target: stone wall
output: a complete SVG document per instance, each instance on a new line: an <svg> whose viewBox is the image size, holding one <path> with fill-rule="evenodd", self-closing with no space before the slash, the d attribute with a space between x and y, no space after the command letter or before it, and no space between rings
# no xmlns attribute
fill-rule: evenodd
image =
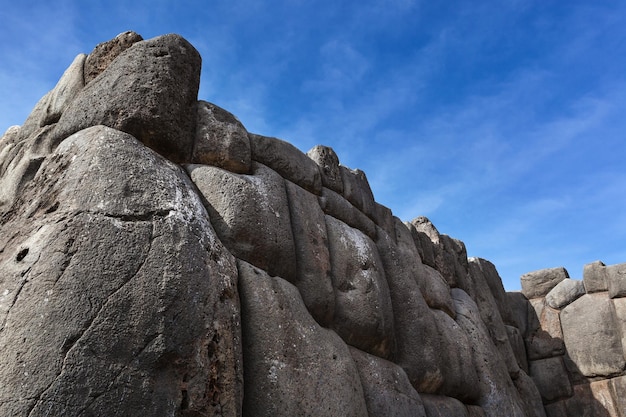
<svg viewBox="0 0 626 417"><path fill-rule="evenodd" d="M582 280L570 279L566 270L562 268L545 269L521 276L522 294L509 294L509 297L528 298L528 303L516 302L515 314L526 331L522 334L527 350L529 374L539 389L548 417L565 417L574 415L613 416L626 416L626 353L624 339L626 332L626 302L624 288L626 284L626 264L607 266L598 261L585 266Z"/></svg>
<svg viewBox="0 0 626 417"><path fill-rule="evenodd" d="M364 172L344 167L331 147L317 146L305 154L283 140L249 133L236 117L213 104L196 100L201 60L194 48L176 34L145 40L130 31L76 58L54 89L39 102L23 126L10 128L0 140L0 349L0 416L86 415L259 416L409 416L436 417L604 415L626 416L620 394L624 392L623 329L626 306L618 303L624 292L623 267L592 264L585 269L584 284L569 279L562 268L524 275L522 293L506 293L494 265L483 259L467 257L464 243L441 233L424 216L405 223L375 201Z"/></svg>

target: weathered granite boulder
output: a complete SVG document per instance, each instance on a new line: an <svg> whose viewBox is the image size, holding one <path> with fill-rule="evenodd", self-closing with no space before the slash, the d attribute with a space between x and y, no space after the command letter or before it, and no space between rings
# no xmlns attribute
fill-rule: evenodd
<svg viewBox="0 0 626 417"><path fill-rule="evenodd" d="M626 298L618 298L612 300L615 311L616 319L616 324L620 331L622 347L624 351L624 356L626 359Z"/></svg>
<svg viewBox="0 0 626 417"><path fill-rule="evenodd" d="M34 177L44 159L54 148L58 142L51 143L50 137L56 123L64 111L84 86L83 69L86 55L79 54L61 77L54 88L43 97L37 104L22 126L10 128L3 136L1 141L0 182L0 213L8 210L27 183Z"/></svg>
<svg viewBox="0 0 626 417"><path fill-rule="evenodd" d="M600 261L596 261L585 265L583 269L583 280L586 292L590 293L608 291L608 288L606 276L606 271L605 264Z"/></svg>
<svg viewBox="0 0 626 417"><path fill-rule="evenodd" d="M608 290L610 298L626 297L626 262L621 264L611 265L606 267L607 282Z"/></svg>
<svg viewBox="0 0 626 417"><path fill-rule="evenodd" d="M505 325L506 330L510 345L519 367L525 372L528 373L529 372L528 365L528 360L524 340L520 331L517 327L513 326Z"/></svg>
<svg viewBox="0 0 626 417"><path fill-rule="evenodd" d="M197 96L200 74L201 59L194 47L179 35L165 35L135 43L116 57L101 74L86 85L75 97L60 116L52 134L52 142L56 143L71 134L87 127L102 124L129 133L173 162L189 162L195 137Z"/></svg>
<svg viewBox="0 0 626 417"><path fill-rule="evenodd" d="M111 40L98 44L89 54L86 59L83 71L84 83L87 84L103 72L115 58L135 43L144 40L140 35L132 31L127 31L118 35Z"/></svg>
<svg viewBox="0 0 626 417"><path fill-rule="evenodd" d="M343 182L342 180L338 156L332 148L326 146L318 145L307 152L307 155L319 166L321 177L323 187L330 189L339 194L343 194Z"/></svg>
<svg viewBox="0 0 626 417"><path fill-rule="evenodd" d="M243 416L283 416L316 415L341 416L367 416L367 408L359 374L348 347L333 331L320 327L309 314L296 288L285 280L271 277L261 270L243 261L239 261L239 287L241 295L241 313L243 344L244 376L244 389Z"/></svg>
<svg viewBox="0 0 626 417"><path fill-rule="evenodd" d="M582 280L574 280L567 278L560 282L546 295L545 299L548 306L556 309L560 309L569 304L584 294L585 294L585 287Z"/></svg>
<svg viewBox="0 0 626 417"><path fill-rule="evenodd" d="M562 357L557 356L549 358L536 360L529 363L530 375L538 389L544 402L553 402L556 400L572 396L573 392Z"/></svg>
<svg viewBox="0 0 626 417"><path fill-rule="evenodd" d="M569 277L568 273L562 266L557 268L551 268L530 272L525 274L520 278L522 289L522 293L529 299L543 297L561 281Z"/></svg>
<svg viewBox="0 0 626 417"><path fill-rule="evenodd" d="M480 313L476 304L467 293L460 289L455 288L450 291L455 305L457 316L456 321L467 334L473 349L474 360L477 368L479 397L477 404L483 408L487 416L525 416L523 404L527 402L533 402L532 398L525 399L521 398L508 373L507 368L499 354L496 347L492 344L487 327L480 317Z"/></svg>
<svg viewBox="0 0 626 417"><path fill-rule="evenodd" d="M216 238L205 210L183 171L124 133L105 127L95 127L79 132L64 141L46 161L19 198L19 204L1 221L0 280L3 307L0 322L0 378L0 416L78 415L171 415L175 413L220 413L235 415L242 399L237 281L234 259Z"/></svg>
<svg viewBox="0 0 626 417"><path fill-rule="evenodd" d="M510 315L509 320L504 323L516 327L519 329L522 336L527 336L529 332L534 330L538 325L538 319L527 298L520 292L506 292L506 302L509 307Z"/></svg>
<svg viewBox="0 0 626 417"><path fill-rule="evenodd" d="M325 213L339 220L364 233L374 241L376 238L376 224L368 217L354 206L346 199L339 194L330 189L323 187L319 201L321 207Z"/></svg>
<svg viewBox="0 0 626 417"><path fill-rule="evenodd" d="M326 216L326 224L330 253L332 281L335 292L335 308L332 328L349 344L367 352L386 358L392 353L394 337L393 311L384 269L374 242L363 233L330 216Z"/></svg>
<svg viewBox="0 0 626 417"><path fill-rule="evenodd" d="M420 273L416 275L416 278L425 300L429 306L434 309L439 309L447 313L453 318L455 318L454 304L450 295L450 287L441 274L435 269L427 265L422 265Z"/></svg>
<svg viewBox="0 0 626 417"><path fill-rule="evenodd" d="M421 393L437 393L443 383L442 359L440 344L440 338L435 322L435 318L423 297L417 282L412 273L416 268L417 259L403 256L404 254L386 233L381 233L377 242L381 259L388 277L388 284L394 318L394 328L396 344L395 363L399 364L406 372L411 384Z"/></svg>
<svg viewBox="0 0 626 417"><path fill-rule="evenodd" d="M451 237L440 233L432 223L425 217L419 217L411 221L413 234L417 247L421 248L420 255L426 264L438 270L451 287L458 287L471 292L468 282L468 262L466 250L464 244L460 241Z"/></svg>
<svg viewBox="0 0 626 417"><path fill-rule="evenodd" d="M83 54L79 54L74 60L64 73L53 90L48 93L41 99L22 126L21 133L22 138L26 139L39 129L57 122L63 112L77 95L83 88L85 84L83 76L83 71L87 55Z"/></svg>
<svg viewBox="0 0 626 417"><path fill-rule="evenodd" d="M620 334L620 327L617 322L615 311L612 302L605 293L597 293L584 295L563 309L561 313L563 336L569 355L582 374L588 377L603 376L608 376L624 371L626 364Z"/></svg>
<svg viewBox="0 0 626 417"><path fill-rule="evenodd" d="M296 257L296 273L294 283L298 288L305 304L312 315L321 325L329 326L334 317L335 299L332 276L328 237L326 226L325 216L319 205L317 197L311 193L289 181L286 181L287 196L290 203L290 213Z"/></svg>
<svg viewBox="0 0 626 417"><path fill-rule="evenodd" d="M251 175L237 174L216 167L201 165L186 165L189 175L206 201L212 223L221 240L234 255L266 271L273 276L279 276L293 283L296 274L295 249L284 179L275 172L262 164L253 163Z"/></svg>
<svg viewBox="0 0 626 417"><path fill-rule="evenodd" d="M491 338L499 353L502 360L506 363L509 374L515 378L519 372L518 362L513 351L510 343L508 334L503 321L495 298L488 284L488 280L494 280L493 276L498 276L493 264L480 258L469 258L469 275L472 289L475 294L473 300L475 301L483 321L489 330Z"/></svg>
<svg viewBox="0 0 626 417"><path fill-rule="evenodd" d="M343 195L349 202L370 218L375 218L375 207L373 194L365 173L359 169L353 170L347 167L340 165L339 170L342 179L343 187Z"/></svg>
<svg viewBox="0 0 626 417"><path fill-rule="evenodd" d="M528 312L537 318L532 322L537 324L530 329L525 339L528 360L533 360L557 356L565 354L565 348L559 311L546 306L545 298L538 298L530 301L531 307Z"/></svg>
<svg viewBox="0 0 626 417"><path fill-rule="evenodd" d="M320 172L317 164L294 146L289 143L279 139L253 134L248 135L250 139L251 155L252 159L265 165L277 172L284 178L302 187L311 192L320 195L322 186Z"/></svg>
<svg viewBox="0 0 626 417"><path fill-rule="evenodd" d="M405 416L410 417L427 417L422 400L409 381L407 376L403 369L394 363L366 353L352 347L350 351L358 368L363 389L369 417Z"/></svg>
<svg viewBox="0 0 626 417"><path fill-rule="evenodd" d="M235 173L248 174L251 168L251 151L248 133L242 124L235 116L223 109L211 103L199 101L197 107L197 115L195 136L191 159L191 163L210 165L225 169Z"/></svg>

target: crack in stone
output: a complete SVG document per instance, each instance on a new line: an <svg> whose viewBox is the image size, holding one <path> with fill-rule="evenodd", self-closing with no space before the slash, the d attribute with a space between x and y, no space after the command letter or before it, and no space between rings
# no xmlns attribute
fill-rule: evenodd
<svg viewBox="0 0 626 417"><path fill-rule="evenodd" d="M51 382L41 393L29 411L26 417L30 417L37 405L43 402L46 395L51 388L61 377L64 373L66 368L68 358L72 350L83 337L88 333L90 329L100 316L102 312L106 307L111 299L113 297L124 289L139 273L146 263L149 257L155 237L153 236L154 232L154 226L152 226L151 235L148 249L142 263L128 280L123 283L108 296L93 318L89 322L77 338L71 343L64 356L61 369L56 377ZM93 403L97 397L96 397L78 413L79 415ZM107 392L106 390L101 394L98 397Z"/></svg>
<svg viewBox="0 0 626 417"><path fill-rule="evenodd" d="M2 332L5 327L9 317L11 310L16 303L19 296L26 284L30 280L26 277L32 268L28 268L22 276L22 279L10 305L8 308L0 326L0 332Z"/></svg>

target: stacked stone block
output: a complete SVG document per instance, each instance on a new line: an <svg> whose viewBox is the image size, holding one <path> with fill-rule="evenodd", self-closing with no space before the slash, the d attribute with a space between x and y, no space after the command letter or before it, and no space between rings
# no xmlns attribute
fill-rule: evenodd
<svg viewBox="0 0 626 417"><path fill-rule="evenodd" d="M626 264L605 266L600 260L584 266L582 281L570 279L565 268L553 268L531 272L521 277L522 294L510 294L511 299L516 298L517 317L522 321L526 315L523 334L529 365L529 372L540 392L549 417L605 416L616 417L626 416L626 408L624 404L624 380L626 373L626 365L623 336L624 332L624 295L621 290L625 281ZM523 295L527 303L519 297Z"/></svg>
<svg viewBox="0 0 626 417"><path fill-rule="evenodd" d="M238 259L242 306L244 378L244 415L258 415L261 409L274 416L289 405L291 414L314 414L322 404L316 398L337 399L333 413L358 416L364 405L370 415L508 415L513 416L544 415L536 388L518 364L502 315L506 310L506 296L495 267L483 259L468 259L463 243L439 232L426 217L406 224L394 217L389 209L375 202L364 172L343 167L333 149L319 145L305 154L283 140L254 134L239 135L237 141L214 141L204 132L244 132L236 118L213 104L203 104L205 119L199 118L195 148L220 157L202 164L184 165L201 194L219 238ZM335 374L341 384L317 383L314 391L300 395L294 391L320 377ZM244 154L236 149L250 149L250 160L247 171L224 156ZM325 361L330 353L341 366L330 367ZM393 384L383 384L372 376L386 375ZM346 366L346 351L354 358L352 366ZM260 298L259 290L274 295ZM348 413L344 401L353 401ZM346 345L337 352L337 343ZM222 115L218 122L213 114Z"/></svg>
<svg viewBox="0 0 626 417"><path fill-rule="evenodd" d="M0 338L0 416L86 415L361 416L475 417L570 416L586 415L624 417L626 308L625 266L594 263L585 267L583 282L570 280L562 267L522 276L522 293L506 293L494 265L481 258L468 258L464 243L439 232L426 217L403 222L375 200L364 172L344 167L331 147L317 146L306 154L283 140L249 133L237 118L217 105L197 100L201 58L190 44L176 34L146 41L129 31L75 59L54 89L41 99L22 127L10 128L0 140Z"/></svg>

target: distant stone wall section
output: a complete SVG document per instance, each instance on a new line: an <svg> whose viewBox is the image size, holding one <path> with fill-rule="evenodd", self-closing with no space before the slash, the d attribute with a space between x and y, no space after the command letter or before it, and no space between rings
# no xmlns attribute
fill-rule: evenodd
<svg viewBox="0 0 626 417"><path fill-rule="evenodd" d="M235 116L214 104L196 100L201 60L192 45L175 34L146 40L129 31L75 59L55 88L39 102L23 126L10 128L0 140L0 346L0 415L37 417L50 415L295 416L342 416L495 417L626 416L624 340L626 333L626 264L606 266L598 262L585 266L583 281L570 280L563 267L524 274L521 293L506 293L495 266L485 259L468 258L464 243L439 232L425 216L404 223L388 208L376 202L364 172L344 167L331 147L317 146L305 154L285 141L248 132Z"/></svg>
<svg viewBox="0 0 626 417"><path fill-rule="evenodd" d="M565 417L579 414L584 410L594 416L623 416L626 412L626 341L624 337L626 329L626 299L623 289L626 284L626 263L607 266L599 261L585 265L582 280L570 279L566 270L562 268L543 269L526 274L521 277L523 295L530 300L526 303L520 299L521 294L509 294L517 299L514 314L520 323L518 327L526 330L522 334L527 351L529 373L540 391L548 416L553 417Z"/></svg>

